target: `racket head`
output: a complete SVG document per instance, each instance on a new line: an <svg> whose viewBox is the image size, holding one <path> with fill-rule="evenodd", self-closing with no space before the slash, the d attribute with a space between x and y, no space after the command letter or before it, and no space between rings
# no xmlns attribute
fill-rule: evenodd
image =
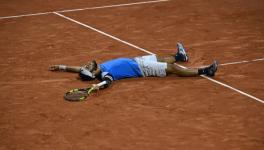
<svg viewBox="0 0 264 150"><path fill-rule="evenodd" d="M64 98L65 100L72 101L83 101L87 98L89 94L88 95L88 90L91 88L86 88L88 89L73 89L65 93Z"/></svg>

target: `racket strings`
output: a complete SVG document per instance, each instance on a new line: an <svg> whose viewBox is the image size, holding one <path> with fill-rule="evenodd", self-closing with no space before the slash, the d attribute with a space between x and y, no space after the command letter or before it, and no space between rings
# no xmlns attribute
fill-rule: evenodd
<svg viewBox="0 0 264 150"><path fill-rule="evenodd" d="M85 89L73 89L67 92L64 96L65 99L69 101L82 101L86 99L89 95L98 94L99 89L92 88L89 88Z"/></svg>

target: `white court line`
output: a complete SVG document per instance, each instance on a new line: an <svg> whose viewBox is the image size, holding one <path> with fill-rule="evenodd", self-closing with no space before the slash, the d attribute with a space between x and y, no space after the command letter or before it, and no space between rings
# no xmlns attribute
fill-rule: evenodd
<svg viewBox="0 0 264 150"><path fill-rule="evenodd" d="M88 25L82 23L71 18L65 16L56 12L53 13L61 17L78 24L85 27L102 34L106 36L116 40L120 42L130 46L147 53L150 54L155 54L145 49L141 48L140 47L133 44L127 42L116 37L106 33ZM220 82L216 80L203 75L200 76L211 81L218 84L230 89L239 93L250 98L255 100L264 104L264 101L256 97L246 93L242 91L228 85L224 83ZM186 68L186 67L179 65L180 67L185 68Z"/></svg>
<svg viewBox="0 0 264 150"><path fill-rule="evenodd" d="M221 82L209 77L204 75L200 75L200 76L213 82L225 87L237 92L243 95L255 100L264 104L264 100L262 100L256 97L242 91L226 84ZM185 69L187 68L181 65L177 64L179 66Z"/></svg>
<svg viewBox="0 0 264 150"><path fill-rule="evenodd" d="M80 22L65 16L59 13L55 12L53 13L61 17L71 21L85 27L97 32L102 34L106 36L116 40L120 42L135 48L150 54L155 54L153 53L148 51L133 44L127 42L116 37L106 33L95 28L88 25L84 24Z"/></svg>
<svg viewBox="0 0 264 150"><path fill-rule="evenodd" d="M115 5L103 6L95 7L85 8L77 9L69 10L57 11L55 11L59 13L70 12L77 11L88 10L99 9L106 8L119 7L128 6L135 5L146 4L151 3L166 2L171 0L157 0L155 1L151 1L139 2L124 4L119 4Z"/></svg>
<svg viewBox="0 0 264 150"><path fill-rule="evenodd" d="M247 60L235 62L231 62L227 63L219 64L219 66L224 66L238 64L247 63L251 62L262 61L264 60L264 58L259 58L261 59Z"/></svg>
<svg viewBox="0 0 264 150"><path fill-rule="evenodd" d="M90 10L106 8L120 7L127 6L135 5L146 4L153 3L164 2L171 1L169 0L155 0L153 1L137 2L133 3L121 4L111 5L103 6L93 7L89 7L77 9L64 10L58 11L52 11L36 13L32 14L28 14L16 15L12 16L0 17L0 20L3 19L15 18L31 16L44 15L50 14L56 12L70 12L86 10Z"/></svg>
<svg viewBox="0 0 264 150"><path fill-rule="evenodd" d="M4 19L17 18L23 17L32 16L44 15L54 13L52 12L43 12L41 13L28 14L20 15L12 16L0 17L0 20Z"/></svg>
<svg viewBox="0 0 264 150"><path fill-rule="evenodd" d="M235 91L241 94L257 101L264 104L264 101L256 97L244 92L240 90L235 88L223 83L213 79L204 75L201 75L202 77L207 79L213 82L223 86L230 89Z"/></svg>
<svg viewBox="0 0 264 150"><path fill-rule="evenodd" d="M233 65L245 63L255 62L260 61L264 61L264 58L260 58L258 59L248 60L233 62L231 62L219 64L219 66L224 66ZM194 68L201 67L207 67L205 66L197 66Z"/></svg>

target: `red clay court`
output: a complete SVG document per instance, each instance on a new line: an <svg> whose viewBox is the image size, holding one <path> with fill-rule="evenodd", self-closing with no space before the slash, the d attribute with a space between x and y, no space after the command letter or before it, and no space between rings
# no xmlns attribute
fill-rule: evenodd
<svg viewBox="0 0 264 150"><path fill-rule="evenodd" d="M0 84L1 99L0 112L0 150L27 150L32 149L49 150L53 149L60 150L166 150L210 150L214 149L221 150L225 149L262 150L264 145L264 0L187 0L183 1L175 0L142 1L138 0L117 0L113 1L105 0L77 0L73 2L69 0L43 1L39 0L23 1L13 0L0 2L0 56L1 75ZM70 89L86 87L96 82L85 82L78 80L76 74L62 73L56 73L48 71L49 66L53 64L82 65L92 59L96 59L99 63L111 59L121 57L133 57L150 53L165 55L175 53L177 41L183 42L190 57L190 62L178 64L186 67L206 65L216 59L220 62L219 70L213 79L205 77L185 78L174 76L163 78L150 78L128 79L117 81L109 88L101 91L84 102L73 103L63 100L63 94Z"/></svg>

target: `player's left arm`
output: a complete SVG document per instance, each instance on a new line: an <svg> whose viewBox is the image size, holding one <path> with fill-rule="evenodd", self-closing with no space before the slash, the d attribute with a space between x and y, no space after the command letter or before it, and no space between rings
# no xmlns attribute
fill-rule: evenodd
<svg viewBox="0 0 264 150"><path fill-rule="evenodd" d="M113 82L113 77L109 74L107 72L103 72L101 75L101 80L100 78L101 82L97 84L93 84L93 88L96 89L104 89L110 86L111 86L111 85Z"/></svg>
<svg viewBox="0 0 264 150"><path fill-rule="evenodd" d="M106 84L104 84L104 85L100 87L100 89L104 89L108 87L112 84L113 80L113 77L111 75L107 74L102 77L102 82L104 82L105 80Z"/></svg>

